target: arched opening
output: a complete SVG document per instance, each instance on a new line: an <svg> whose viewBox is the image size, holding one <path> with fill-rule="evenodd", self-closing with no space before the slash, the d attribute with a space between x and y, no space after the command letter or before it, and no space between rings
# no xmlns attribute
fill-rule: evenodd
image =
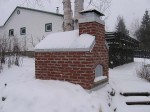
<svg viewBox="0 0 150 112"><path fill-rule="evenodd" d="M100 82L100 83L106 80L107 78L107 76L104 76L103 73L103 66L99 64L98 64L95 69L95 77L94 81L95 83Z"/></svg>
<svg viewBox="0 0 150 112"><path fill-rule="evenodd" d="M99 64L99 65L96 66L95 71L95 78L102 76L103 76L103 66Z"/></svg>

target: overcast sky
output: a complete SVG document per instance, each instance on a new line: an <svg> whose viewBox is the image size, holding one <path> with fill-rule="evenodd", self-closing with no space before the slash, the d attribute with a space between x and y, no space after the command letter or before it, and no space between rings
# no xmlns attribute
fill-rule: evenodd
<svg viewBox="0 0 150 112"><path fill-rule="evenodd" d="M112 0L111 6L110 8L109 17L106 22L108 28L107 29L111 31L112 29L112 32L115 28L116 20L117 20L117 16L120 15L124 17L126 24L128 29L131 29L132 24L135 20L139 19L140 22L146 9L149 10L150 10L150 0ZM17 5L21 5L21 4L23 0L0 0L0 25L2 25L6 20L15 8ZM56 11L56 7L60 7L60 13L63 13L62 6L62 0L51 0L49 1L43 0L42 6L40 7L37 5L30 5L30 7L39 8L37 9L45 10L49 11L54 12ZM85 5L85 8L87 8L87 2ZM72 4L73 6L73 3Z"/></svg>

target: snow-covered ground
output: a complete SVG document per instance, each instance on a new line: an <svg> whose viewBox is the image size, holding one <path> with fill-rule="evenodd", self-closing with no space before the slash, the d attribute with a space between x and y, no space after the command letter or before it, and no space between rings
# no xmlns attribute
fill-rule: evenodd
<svg viewBox="0 0 150 112"><path fill-rule="evenodd" d="M145 92L149 91L150 93L150 83L149 83L144 80L142 80L138 77L137 76L136 72L140 66L141 66L144 61L144 59L140 59L136 58L134 62L135 63L131 63L120 66L113 69L110 69L109 73L110 79L109 81L111 82L111 86L117 90L115 91L119 91L123 93L124 92ZM146 61L145 59L146 63L150 63L150 60L147 59Z"/></svg>
<svg viewBox="0 0 150 112"><path fill-rule="evenodd" d="M8 69L6 65L3 70L3 71L0 75L0 112L97 112L101 110L101 105L102 99L105 101L106 97L105 93L106 89L104 89L103 93L100 93L104 96L98 96L95 93L84 90L81 86L72 84L67 82L60 81L44 80L46 81L40 80L36 80L35 77L34 73L35 69L34 67L35 63L34 64L34 59L30 58L25 58L24 57L22 66L18 67L16 66L12 66L12 67ZM103 105L107 106L107 102L103 102ZM102 109L107 109L108 111L107 107Z"/></svg>
<svg viewBox="0 0 150 112"><path fill-rule="evenodd" d="M150 82L145 81L144 79L140 79L136 74L136 72L138 69L143 63L144 62L148 64L150 64L150 60L146 59L142 59L136 58L134 59L134 63L131 63L120 66L113 69L110 69L109 74L109 81L110 85L114 90L115 88L115 96L112 97L112 102L115 108L117 107L117 112L150 112L150 107L148 104L147 106L141 105L126 105L126 102L129 101L150 101L150 97L142 96L133 96L125 97L121 95L120 94L120 93L131 92L149 92L150 94Z"/></svg>
<svg viewBox="0 0 150 112"><path fill-rule="evenodd" d="M106 86L96 91L91 92L83 89L81 86L72 84L67 82L59 81L46 80L44 81L35 79L34 70L35 72L34 63L34 58L24 58L23 63L21 67L13 66L9 69L5 66L2 73L0 73L0 112L114 112L115 109L118 112L150 112L150 106L129 106L125 104L126 101L145 100L150 102L150 97L124 97L120 95L120 92L150 92L150 84L144 80L137 77L136 73L136 69L141 65L143 61L150 63L150 60L136 59L134 63L126 64L122 66L114 68L115 69L110 69L109 74L110 78L109 79L109 85ZM112 89L113 88L115 92L115 96L111 96L110 93Z"/></svg>

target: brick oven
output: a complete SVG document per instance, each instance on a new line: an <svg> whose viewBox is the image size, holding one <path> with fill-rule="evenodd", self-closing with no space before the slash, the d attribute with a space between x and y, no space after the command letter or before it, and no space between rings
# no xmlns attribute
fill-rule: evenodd
<svg viewBox="0 0 150 112"><path fill-rule="evenodd" d="M90 89L103 82L107 80L108 76L108 50L105 39L105 28L104 22L99 17L104 15L96 10L86 10L79 13L83 14L82 15L82 17L79 21L79 30L57 33L48 35L48 36L35 47L35 74L37 79L50 80L57 80L68 81L72 83L79 84L84 88L86 89Z"/></svg>

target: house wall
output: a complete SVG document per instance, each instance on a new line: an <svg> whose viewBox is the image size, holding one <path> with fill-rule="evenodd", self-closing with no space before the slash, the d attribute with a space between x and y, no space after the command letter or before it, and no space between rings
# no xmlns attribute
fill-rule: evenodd
<svg viewBox="0 0 150 112"><path fill-rule="evenodd" d="M2 37L4 34L5 33L7 38L8 36L9 38L9 33L9 29L14 29L15 38L16 37L18 37L21 44L20 46L24 46L23 44L26 44L26 50L31 51L32 51L35 46L39 41L40 40L47 35L51 33L62 31L63 31L62 26L63 22L63 18L62 16L54 15L46 13L44 13L36 11L29 10L18 8L17 9L9 19L5 25L1 28L0 29L0 36ZM45 32L45 24L48 23L52 23L52 32ZM21 27L26 27L26 35L20 35L20 28L23 28ZM17 14L17 11L20 10L20 14ZM12 37L10 37L10 38L14 38Z"/></svg>
<svg viewBox="0 0 150 112"><path fill-rule="evenodd" d="M95 36L96 38L96 43L92 51L86 52L35 52L35 70L36 78L38 79L42 79L46 80L50 79L57 80L62 80L71 82L77 84L79 84L86 89L91 89L94 85L95 74L95 70L96 66L100 64L101 65L103 66L103 74L104 76L108 76L108 49L106 48L105 41L105 34L104 25L101 24L96 22L92 22L90 23L80 23L79 26L79 30L80 34L85 33L87 33Z"/></svg>

